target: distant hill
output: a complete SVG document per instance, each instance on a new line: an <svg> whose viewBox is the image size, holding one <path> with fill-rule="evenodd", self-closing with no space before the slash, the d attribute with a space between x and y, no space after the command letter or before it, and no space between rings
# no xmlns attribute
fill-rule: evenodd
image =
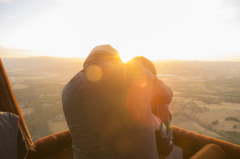
<svg viewBox="0 0 240 159"><path fill-rule="evenodd" d="M240 75L240 62L218 61L195 61L173 60L160 60L158 61L153 61L157 70L158 74L163 74L186 75L220 75L227 76ZM12 69L43 69L41 70L53 69L59 72L65 70L66 72L69 70L74 69L78 70L82 69L82 66L85 59L83 58L64 58L44 56L39 57L17 58L2 58L3 63L5 68L9 70Z"/></svg>
<svg viewBox="0 0 240 159"><path fill-rule="evenodd" d="M169 74L184 75L192 75L190 74L198 75L212 75L210 74L219 75L239 75L240 73L240 62L219 61L193 61L173 60L162 60L160 61L154 61L154 63L158 73L161 74L165 74L165 73Z"/></svg>
<svg viewBox="0 0 240 159"><path fill-rule="evenodd" d="M13 58L15 59L9 58L3 58L2 60L5 68L13 69L14 68L28 69L45 68L52 66L62 65L69 64L77 64L82 65L85 59L83 58L63 58L44 56L41 56L39 57L18 58Z"/></svg>

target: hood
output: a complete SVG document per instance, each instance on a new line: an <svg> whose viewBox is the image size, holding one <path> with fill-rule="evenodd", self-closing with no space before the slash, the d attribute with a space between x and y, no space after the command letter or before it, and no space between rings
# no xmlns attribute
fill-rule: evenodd
<svg viewBox="0 0 240 159"><path fill-rule="evenodd" d="M109 58L112 57L118 59L120 59L119 53L116 49L111 46L112 45L106 44L108 45L100 45L93 48L92 50L89 54L83 65L83 67L90 63L91 62L99 60L104 58L105 59L109 57Z"/></svg>

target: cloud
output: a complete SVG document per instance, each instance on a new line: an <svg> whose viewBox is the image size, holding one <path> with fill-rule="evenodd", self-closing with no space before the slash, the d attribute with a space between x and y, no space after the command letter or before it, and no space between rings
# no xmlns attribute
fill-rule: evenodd
<svg viewBox="0 0 240 159"><path fill-rule="evenodd" d="M228 13L229 11L233 12L231 13L234 19L235 17L239 22L240 18L239 20L240 14L240 1L238 0L224 0L224 4L223 2L224 6L228 9Z"/></svg>
<svg viewBox="0 0 240 159"><path fill-rule="evenodd" d="M10 0L0 0L0 2L4 2L5 3L10 2Z"/></svg>
<svg viewBox="0 0 240 159"><path fill-rule="evenodd" d="M229 6L234 7L239 7L240 5L240 1L238 0L224 0L224 3Z"/></svg>
<svg viewBox="0 0 240 159"><path fill-rule="evenodd" d="M6 17L15 18L13 19L19 18L17 16L9 15L5 15Z"/></svg>

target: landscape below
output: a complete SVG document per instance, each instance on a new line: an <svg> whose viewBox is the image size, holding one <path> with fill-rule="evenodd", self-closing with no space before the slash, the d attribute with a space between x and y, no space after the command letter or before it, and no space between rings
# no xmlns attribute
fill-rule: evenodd
<svg viewBox="0 0 240 159"><path fill-rule="evenodd" d="M190 61L184 61L173 60L169 61L154 61L158 74L159 78L172 88L174 94L174 98L170 106L170 109L173 115L172 125L185 129L240 145L240 82L240 62L224 62ZM52 134L63 131L68 129L62 110L61 93L64 86L76 73L82 69L84 59L68 59L48 57L33 57L22 59L2 59L9 79L16 98L30 133L33 141Z"/></svg>

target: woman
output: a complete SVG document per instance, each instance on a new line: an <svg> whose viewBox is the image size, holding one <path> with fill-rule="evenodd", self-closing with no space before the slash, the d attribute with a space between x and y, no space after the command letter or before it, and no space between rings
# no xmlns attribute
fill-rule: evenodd
<svg viewBox="0 0 240 159"><path fill-rule="evenodd" d="M153 115L153 119L155 126L155 132L157 144L157 147L159 156L165 156L169 155L172 150L173 146L172 128L171 127L170 123L172 118L171 113L168 105L171 103L166 103L161 100L155 99L151 102L152 111ZM131 62L140 64L149 71L156 76L157 74L154 64L148 59L142 56L137 56L130 60ZM163 122L162 124L160 123Z"/></svg>

